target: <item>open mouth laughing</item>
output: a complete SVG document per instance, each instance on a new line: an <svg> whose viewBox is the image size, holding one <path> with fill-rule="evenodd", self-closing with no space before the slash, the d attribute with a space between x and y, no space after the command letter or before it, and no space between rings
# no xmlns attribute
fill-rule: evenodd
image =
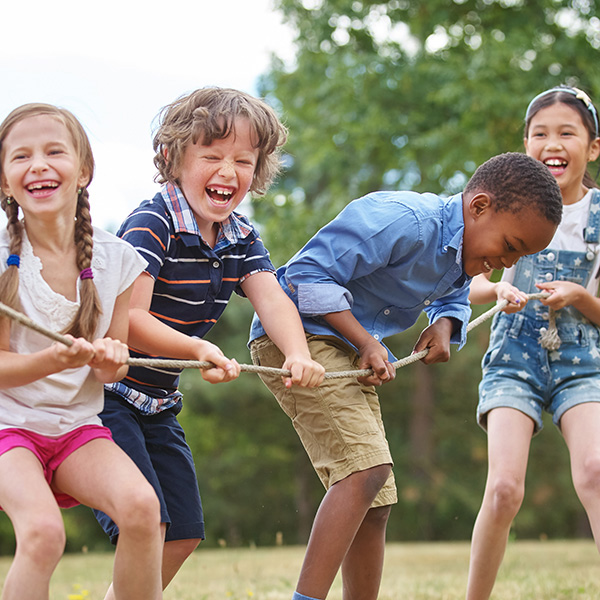
<svg viewBox="0 0 600 600"><path fill-rule="evenodd" d="M33 183L26 186L27 191L34 196L43 195L54 190L58 188L60 184L55 181L39 181Z"/></svg>
<svg viewBox="0 0 600 600"><path fill-rule="evenodd" d="M569 163L565 160L560 158L548 158L542 162L548 167L551 172L556 173L561 173L565 170Z"/></svg>
<svg viewBox="0 0 600 600"><path fill-rule="evenodd" d="M219 188L213 187L207 187L206 190L207 194L215 204L227 205L234 195L234 191L230 189Z"/></svg>

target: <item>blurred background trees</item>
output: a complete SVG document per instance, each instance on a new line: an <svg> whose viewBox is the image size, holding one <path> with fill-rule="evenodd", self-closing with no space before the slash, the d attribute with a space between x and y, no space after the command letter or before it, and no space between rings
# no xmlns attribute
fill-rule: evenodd
<svg viewBox="0 0 600 600"><path fill-rule="evenodd" d="M295 62L284 65L276 56L258 91L275 107L291 131L285 154L286 171L266 197L252 199L253 216L278 267L351 200L376 189L406 189L451 195L461 190L477 166L496 153L522 150L523 115L532 96L560 82L584 88L600 104L600 21L595 0L388 0L279 0L276 5L297 33ZM196 460L206 516L208 545L304 543L323 491L288 420L256 375L242 374L236 382L211 387L194 371L186 371L181 381L186 403L181 418ZM482 496L486 472L486 436L474 422L481 358L488 343L489 321L471 332L467 345L446 364L428 366L418 363L400 369L394 382L380 389L382 408L395 463L400 502L392 512L388 532L390 541L468 539ZM559 433L548 419L544 431L533 440L525 502L512 531L517 537L571 537L588 534L586 518L572 488L567 454ZM250 362L246 344L252 310L248 302L235 297L209 338L244 364ZM70 549L107 547L107 542L87 508L65 510ZM398 358L408 355L426 321L420 321L414 328L387 341ZM0 525L3 552L12 551L11 528L4 515ZM476 315L490 307L474 307Z"/></svg>

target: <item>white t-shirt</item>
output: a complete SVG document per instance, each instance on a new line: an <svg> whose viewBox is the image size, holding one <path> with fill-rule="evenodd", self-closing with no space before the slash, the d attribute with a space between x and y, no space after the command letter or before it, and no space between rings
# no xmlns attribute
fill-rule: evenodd
<svg viewBox="0 0 600 600"><path fill-rule="evenodd" d="M584 241L583 232L587 224L592 191L590 189L587 194L579 201L573 204L563 206L563 216L552 240L548 247L557 250L567 250L585 252L590 249L596 253L593 266L592 275L586 289L594 296L598 296L598 286L599 282L598 273L600 266L600 244L589 244ZM504 270L501 280L512 283L514 279L515 266Z"/></svg>
<svg viewBox="0 0 600 600"><path fill-rule="evenodd" d="M51 437L57 437L84 425L93 424L102 425L98 415L103 407L103 386L96 378L90 367L85 367L64 370L26 385L7 389L0 389L0 429L11 428L21 428ZM94 229L92 268L103 311L100 317L96 333L97 338L104 337L111 322L116 298L130 286L145 268L147 263L130 244L100 229ZM19 271L19 294L23 312L30 318L49 329L60 332L70 324L79 306L79 288L77 301L73 302L52 290L41 275L42 263L34 254L30 243L24 234ZM23 354L32 353L48 347L54 342L50 338L13 321L10 330L10 351ZM0 234L0 272L5 271L8 254L8 233L3 230Z"/></svg>

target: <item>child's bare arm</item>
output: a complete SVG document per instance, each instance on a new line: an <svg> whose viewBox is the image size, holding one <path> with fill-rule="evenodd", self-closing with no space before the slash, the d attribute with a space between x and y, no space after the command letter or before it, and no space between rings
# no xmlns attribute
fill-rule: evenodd
<svg viewBox="0 0 600 600"><path fill-rule="evenodd" d="M367 385L380 385L395 379L395 370L389 360L387 349L370 334L364 328L349 310L324 315L325 320L357 348L360 358L359 368L364 369L370 368L375 372L371 376L359 378L361 382Z"/></svg>
<svg viewBox="0 0 600 600"><path fill-rule="evenodd" d="M59 342L52 344L49 348L29 354L20 354L9 350L9 344L10 322L4 318L0 323L0 389L6 389L26 385L33 382L68 368L76 368L86 365L94 355L93 345L82 338L75 339L71 336L65 336L73 340L73 346L68 346Z"/></svg>
<svg viewBox="0 0 600 600"><path fill-rule="evenodd" d="M201 373L203 378L211 383L229 381L239 376L240 367L236 360L226 358L218 347L208 341L188 336L164 324L149 313L154 283L154 279L145 272L135 280L129 307L129 346L147 354L165 356L176 359L185 359L211 362L218 366L212 369L203 369Z"/></svg>
<svg viewBox="0 0 600 600"><path fill-rule="evenodd" d="M469 300L474 304L485 304L494 302L505 299L510 303L503 311L508 314L520 311L527 303L527 295L511 284L507 282L494 282L490 281L491 272L486 274L483 273L475 276L470 285Z"/></svg>
<svg viewBox="0 0 600 600"><path fill-rule="evenodd" d="M323 379L324 367L311 359L302 323L296 307L283 291L273 274L269 272L259 272L248 277L241 285L244 293L252 304L267 334L286 358L283 368L291 371L291 378L284 378L285 384L289 387L293 384L309 387L319 386Z"/></svg>

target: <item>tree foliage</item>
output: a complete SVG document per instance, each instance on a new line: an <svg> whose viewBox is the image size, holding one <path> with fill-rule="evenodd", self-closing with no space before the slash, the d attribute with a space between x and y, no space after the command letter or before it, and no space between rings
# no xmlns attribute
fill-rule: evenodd
<svg viewBox="0 0 600 600"><path fill-rule="evenodd" d="M397 0L382 2L351 0L279 0L278 6L297 33L295 61L289 66L275 59L272 70L261 79L260 93L277 106L289 127L288 168L275 193L256 203L257 215L270 242L279 238L279 218L292 219L295 225L284 232L290 248L277 257L283 260L350 200L378 188L453 193L461 190L476 166L497 153L522 150L522 121L528 101L539 91L560 83L583 86L594 97L600 97L600 74L597 57L600 46L600 25L594 0L548 0L533 2L514 0L415 1Z"/></svg>

